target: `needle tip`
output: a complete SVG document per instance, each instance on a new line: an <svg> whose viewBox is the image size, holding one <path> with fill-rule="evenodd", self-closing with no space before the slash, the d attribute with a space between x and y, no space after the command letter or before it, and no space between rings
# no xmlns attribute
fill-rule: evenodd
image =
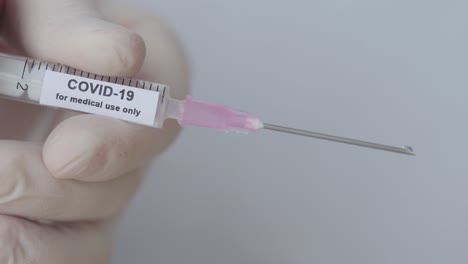
<svg viewBox="0 0 468 264"><path fill-rule="evenodd" d="M404 146L403 148L406 154L407 154L415 156L415 154L413 148L409 146Z"/></svg>

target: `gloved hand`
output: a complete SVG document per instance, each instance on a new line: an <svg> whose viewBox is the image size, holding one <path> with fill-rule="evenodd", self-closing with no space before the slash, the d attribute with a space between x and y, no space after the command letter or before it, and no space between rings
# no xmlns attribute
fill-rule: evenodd
<svg viewBox="0 0 468 264"><path fill-rule="evenodd" d="M111 244L111 224L126 205L139 186L147 164L156 155L168 147L178 133L178 125L170 122L161 130L134 125L118 120L98 116L78 114L0 100L0 228L0 264L78 264L109 263ZM1 24L3 37L6 42L1 46L2 52L15 53L67 65L98 74L114 76L132 76L169 85L172 89L171 96L181 99L188 91L188 74L185 61L178 43L165 25L156 17L120 4L87 0L10 0L4 2Z"/></svg>

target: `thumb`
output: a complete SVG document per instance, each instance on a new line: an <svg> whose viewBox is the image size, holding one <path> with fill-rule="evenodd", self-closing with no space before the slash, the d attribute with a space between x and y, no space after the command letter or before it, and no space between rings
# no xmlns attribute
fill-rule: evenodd
<svg viewBox="0 0 468 264"><path fill-rule="evenodd" d="M6 34L14 40L28 56L74 67L97 74L115 76L128 76L136 74L142 65L145 57L145 45L143 39L137 34L122 26L106 21L98 10L97 4L92 0L11 0L6 2L6 9L5 20L7 28Z"/></svg>

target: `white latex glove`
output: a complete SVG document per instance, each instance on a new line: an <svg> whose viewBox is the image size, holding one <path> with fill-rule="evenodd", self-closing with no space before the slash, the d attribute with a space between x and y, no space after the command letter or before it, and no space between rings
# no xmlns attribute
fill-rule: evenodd
<svg viewBox="0 0 468 264"><path fill-rule="evenodd" d="M0 264L98 264L109 263L111 244L111 224L128 202L139 186L146 164L174 140L178 131L176 123L170 123L162 130L151 129L108 118L90 115L79 115L1 100L0 105L0 255ZM11 0L5 2L1 23L3 36L9 43L2 50L71 66L98 74L117 76L133 75L141 79L163 83L172 87L172 97L182 98L188 90L188 75L185 62L178 44L168 29L156 17L120 4L87 0Z"/></svg>

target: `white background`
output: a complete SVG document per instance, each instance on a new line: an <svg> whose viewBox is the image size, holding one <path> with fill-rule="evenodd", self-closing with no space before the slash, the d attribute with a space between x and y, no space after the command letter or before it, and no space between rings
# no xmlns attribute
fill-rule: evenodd
<svg viewBox="0 0 468 264"><path fill-rule="evenodd" d="M215 264L270 264L274 263L305 264L437 263L464 264L468 263L468 105L468 25L466 1L398 0L377 1L373 0L241 0L231 1L209 0L190 1L162 0L134 0L166 18L185 44L192 64L194 97L231 106L257 114L269 122L393 145L409 144L415 148L417 156L411 157L329 142L267 132L247 136L221 133L202 129L187 129L173 147L156 161L143 187L122 219L116 237L114 263Z"/></svg>

